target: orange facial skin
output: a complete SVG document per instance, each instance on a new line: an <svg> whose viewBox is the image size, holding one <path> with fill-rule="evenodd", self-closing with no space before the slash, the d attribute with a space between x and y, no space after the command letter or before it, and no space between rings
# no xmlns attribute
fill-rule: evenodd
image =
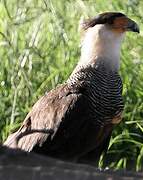
<svg viewBox="0 0 143 180"><path fill-rule="evenodd" d="M128 25L129 19L126 17L119 17L115 19L112 28L113 26L113 31L119 33L124 33L126 30Z"/></svg>

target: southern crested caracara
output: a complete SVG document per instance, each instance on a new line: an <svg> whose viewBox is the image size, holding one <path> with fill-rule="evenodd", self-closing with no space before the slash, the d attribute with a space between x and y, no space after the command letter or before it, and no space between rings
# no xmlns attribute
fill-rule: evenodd
<svg viewBox="0 0 143 180"><path fill-rule="evenodd" d="M29 152L32 151L54 157L78 162L97 163L102 152L107 150L110 138L114 125L120 123L123 109L122 90L122 82L119 74L118 73L120 62L120 49L122 41L126 31L140 32L137 24L122 13L114 12L108 12L99 15L82 23L81 26L84 35L82 41L81 56L80 60L70 77L65 83L47 93L38 100L26 117L19 130L13 134L9 136L4 145L13 148L19 148Z"/></svg>

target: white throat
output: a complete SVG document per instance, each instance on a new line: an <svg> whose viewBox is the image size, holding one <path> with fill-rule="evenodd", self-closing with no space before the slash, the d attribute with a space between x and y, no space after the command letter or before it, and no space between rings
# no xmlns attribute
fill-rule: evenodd
<svg viewBox="0 0 143 180"><path fill-rule="evenodd" d="M97 25L93 27L88 29L86 33L85 31L85 36L82 43L81 54L81 56L78 66L85 66L95 64L98 60L99 64L100 59L102 59L102 63L103 62L113 70L118 70L120 65L120 51L121 43L124 35L125 34L121 33L114 32L105 25Z"/></svg>

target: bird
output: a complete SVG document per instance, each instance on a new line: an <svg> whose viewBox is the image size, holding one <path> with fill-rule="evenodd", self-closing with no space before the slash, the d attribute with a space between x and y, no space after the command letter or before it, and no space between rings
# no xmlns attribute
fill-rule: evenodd
<svg viewBox="0 0 143 180"><path fill-rule="evenodd" d="M122 13L118 12L103 12L92 18L80 22L80 28L82 36L81 41L81 55L75 68L67 80L50 91L45 93L34 105L22 123L20 128L14 133L10 135L4 143L4 145L10 148L18 148L28 152L32 152L61 159L67 161L97 165L101 155L107 152L112 132L115 126L121 122L124 105L122 94L123 87L121 77L119 73L120 65L120 57L121 45L127 31L130 31L139 33L139 27L137 23Z"/></svg>

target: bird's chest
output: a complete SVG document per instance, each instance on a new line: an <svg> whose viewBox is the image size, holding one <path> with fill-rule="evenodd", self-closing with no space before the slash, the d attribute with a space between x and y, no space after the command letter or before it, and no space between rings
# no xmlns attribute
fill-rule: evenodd
<svg viewBox="0 0 143 180"><path fill-rule="evenodd" d="M106 119L110 121L113 118L119 113L121 113L123 109L122 90L122 82L119 75L113 74L115 75L109 74L104 75L106 76L101 76L97 75L93 78L90 85L88 98L91 114L93 116L101 121L105 120Z"/></svg>

